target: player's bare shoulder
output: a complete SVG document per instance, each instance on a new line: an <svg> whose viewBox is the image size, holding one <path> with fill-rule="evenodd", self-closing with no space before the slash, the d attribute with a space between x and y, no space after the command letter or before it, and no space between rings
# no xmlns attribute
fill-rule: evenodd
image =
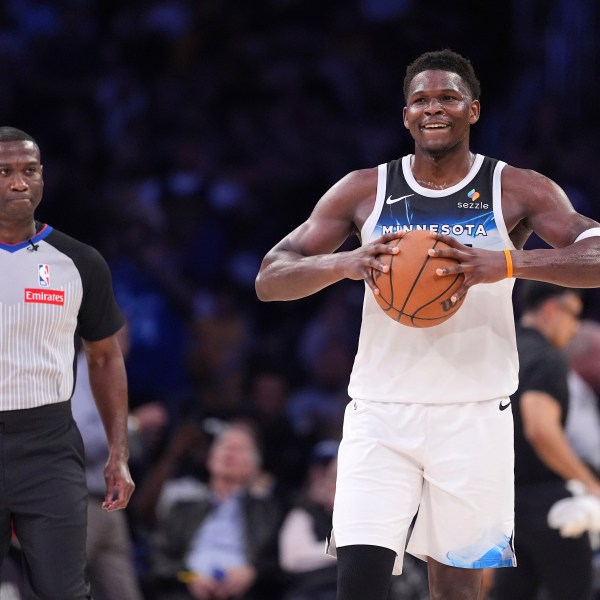
<svg viewBox="0 0 600 600"><path fill-rule="evenodd" d="M531 169L521 168L509 165L506 165L502 173L502 186L503 192L522 193L524 188L530 189L532 193L545 194L551 189L560 189L556 183L546 176L538 172Z"/></svg>
<svg viewBox="0 0 600 600"><path fill-rule="evenodd" d="M532 170L505 167L502 176L502 205L505 221L514 241L515 235L523 231L534 232L550 246L557 248L571 244L581 232L596 225L595 221L577 212L565 192L557 183L545 176Z"/></svg>
<svg viewBox="0 0 600 600"><path fill-rule="evenodd" d="M321 200L325 205L335 204L337 209L343 211L347 217L351 220L360 228L373 209L377 190L378 169L374 167L352 171L342 178L328 190Z"/></svg>
<svg viewBox="0 0 600 600"><path fill-rule="evenodd" d="M502 208L505 221L509 232L521 222L526 222L531 216L544 211L549 208L561 205L565 207L570 205L568 198L559 185L549 178L536 171L507 165L502 172Z"/></svg>

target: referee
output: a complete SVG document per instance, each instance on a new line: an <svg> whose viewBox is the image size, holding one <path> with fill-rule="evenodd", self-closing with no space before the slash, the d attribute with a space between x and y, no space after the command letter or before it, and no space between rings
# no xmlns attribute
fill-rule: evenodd
<svg viewBox="0 0 600 600"><path fill-rule="evenodd" d="M29 134L11 127L0 127L0 366L0 562L5 558L14 531L21 548L25 595L26 599L78 600L91 597L84 577L87 503L83 442L71 413L70 401L75 381L75 340L82 339L89 367L90 382L111 450L105 468L106 494L102 507L110 511L125 508L135 487L128 469L127 414L127 385L123 358L114 334L125 324L114 298L108 265L96 250L35 220L34 213L42 198L43 180L39 146Z"/></svg>

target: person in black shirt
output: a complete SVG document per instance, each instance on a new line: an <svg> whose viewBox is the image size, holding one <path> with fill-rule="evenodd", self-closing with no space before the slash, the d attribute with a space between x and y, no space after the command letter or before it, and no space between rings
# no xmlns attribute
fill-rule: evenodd
<svg viewBox="0 0 600 600"><path fill-rule="evenodd" d="M511 399L515 428L515 528L518 533L514 542L519 564L516 569L503 569L495 572L494 600L532 600L543 588L550 600L583 600L591 598L592 580L592 553L588 536L565 538L547 524L548 512L554 503L571 495L564 484L569 480L577 480L585 486L587 493L600 497L600 483L594 474L576 455L569 444L564 428L568 410L568 361L562 351L577 330L582 303L579 291L543 282L527 281L519 288L522 314L517 331L517 344L520 363L519 387Z"/></svg>

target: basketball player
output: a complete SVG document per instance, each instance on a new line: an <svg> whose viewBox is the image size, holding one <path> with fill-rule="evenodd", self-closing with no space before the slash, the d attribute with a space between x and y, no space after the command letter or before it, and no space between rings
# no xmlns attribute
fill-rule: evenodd
<svg viewBox="0 0 600 600"><path fill-rule="evenodd" d="M125 323L114 299L108 266L96 250L35 220L34 214L42 198L43 180L39 146L29 134L11 127L0 127L0 271L2 278L0 297L0 562L6 555L14 528L23 557L25 597L76 600L91 597L84 575L86 538L87 494L82 439L71 413L70 399L74 389L75 335L81 336L89 368L90 385L106 431L110 452L104 471L106 490L103 507L109 511L125 508L134 489L128 468L127 417L127 386L123 358L115 334Z"/></svg>
<svg viewBox="0 0 600 600"><path fill-rule="evenodd" d="M479 83L469 60L449 50L423 54L406 68L404 122L415 142L414 154L346 175L321 197L309 218L266 254L256 280L257 297L265 301L303 298L345 278L366 281L361 333L350 384L339 458L337 489L329 551L338 555L338 600L385 600L391 573L400 573L408 530L417 515L406 551L427 561L431 599L474 600L479 596L483 567L513 567L516 563L513 551L513 424L509 397L517 387L518 366L511 296L515 277L542 280L573 287L600 286L600 224L575 212L562 189L545 177L470 151L469 130L480 118ZM371 270L386 272L380 256L399 252L388 243L410 228L425 228L452 247L429 252L431 256L450 256L459 263L437 271L441 277L464 273L465 279L454 300L469 292L462 307L451 319L433 328L419 329L399 325L386 316L373 298L378 290ZM523 251L522 247L533 230L554 248ZM362 245L353 251L335 252L352 233L358 236Z"/></svg>

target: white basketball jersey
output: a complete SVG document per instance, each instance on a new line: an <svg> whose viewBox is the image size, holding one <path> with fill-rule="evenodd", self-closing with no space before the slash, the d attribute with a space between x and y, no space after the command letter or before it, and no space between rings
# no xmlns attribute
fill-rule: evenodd
<svg viewBox="0 0 600 600"><path fill-rule="evenodd" d="M349 397L356 399L391 402L426 403L449 403L481 401L510 396L517 389L518 367L512 297L514 279L505 279L492 284L481 284L471 287L462 306L448 321L434 327L418 329L399 324L386 315L377 303L371 290L366 285L359 344L349 385ZM465 245L493 250L514 249L503 220L501 202L501 172L506 164L478 154L470 171L460 183L443 190L434 190L422 187L415 180L410 167L411 155L380 166L375 205L361 232L362 244L369 243L387 232L416 229L427 229L451 235Z"/></svg>

